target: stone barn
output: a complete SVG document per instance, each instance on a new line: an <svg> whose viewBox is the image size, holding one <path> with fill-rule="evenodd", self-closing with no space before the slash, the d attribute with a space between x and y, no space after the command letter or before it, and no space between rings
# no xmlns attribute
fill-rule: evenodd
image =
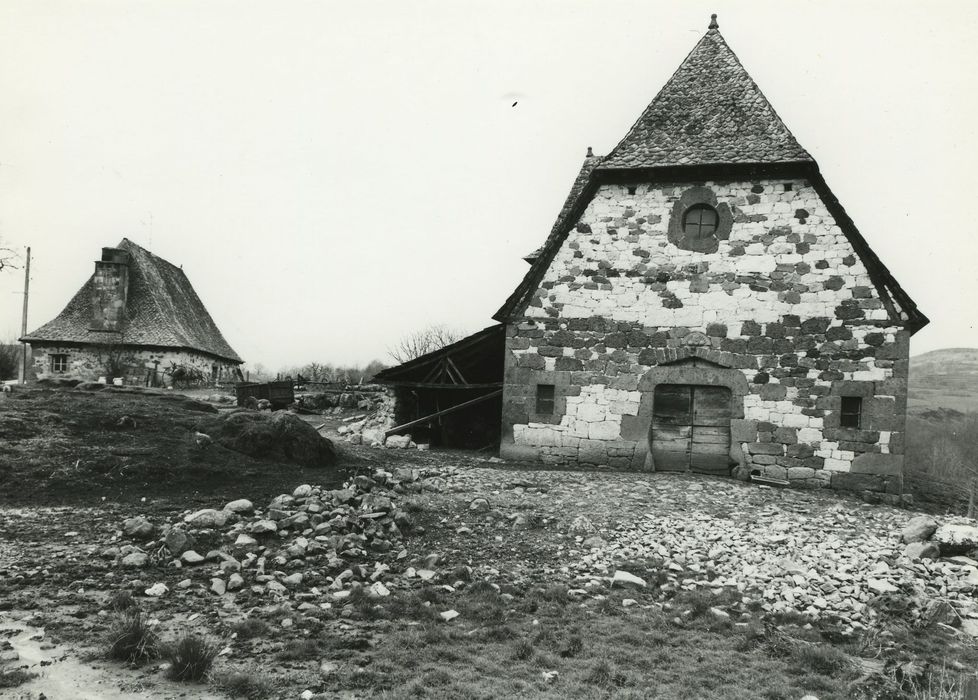
<svg viewBox="0 0 978 700"><path fill-rule="evenodd" d="M242 360L226 341L181 269L127 239L114 248L103 248L93 274L56 318L20 339L32 345L36 378L65 377L91 381L121 379L124 383L148 386L169 386L173 384L210 384L239 380Z"/></svg>
<svg viewBox="0 0 978 700"><path fill-rule="evenodd" d="M722 37L714 17L708 30L620 142L604 157L589 153L545 245L528 258L531 269L494 318L505 325L501 455L507 458L649 470L686 471L746 477L804 487L856 490L893 501L902 490L909 338L928 321L869 246L826 183L815 161L792 135Z"/></svg>

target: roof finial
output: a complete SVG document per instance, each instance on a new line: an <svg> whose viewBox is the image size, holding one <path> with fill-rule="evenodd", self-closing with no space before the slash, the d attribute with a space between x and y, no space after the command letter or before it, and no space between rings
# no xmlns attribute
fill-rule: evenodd
<svg viewBox="0 0 978 700"><path fill-rule="evenodd" d="M586 157L593 157L593 150L591 146L588 146L587 148L587 152Z"/></svg>
<svg viewBox="0 0 978 700"><path fill-rule="evenodd" d="M711 21L709 25L708 29L718 29L719 27L718 23L717 22L717 14L713 13L715 14L711 14Z"/></svg>

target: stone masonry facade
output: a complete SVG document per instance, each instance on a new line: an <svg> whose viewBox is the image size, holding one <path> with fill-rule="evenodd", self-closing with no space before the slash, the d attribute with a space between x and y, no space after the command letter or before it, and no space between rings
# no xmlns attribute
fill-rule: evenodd
<svg viewBox="0 0 978 700"><path fill-rule="evenodd" d="M798 487L865 491L893 501L902 491L909 334L881 298L859 256L811 184L803 179L681 184L602 184L565 240L521 317L507 325L502 455L551 463L584 463L614 468L655 469L649 443L653 395L658 384L703 384L729 387L732 395L730 462L732 470L786 480ZM716 209L720 221L712 241L689 243L680 234L683 210L701 201ZM862 410L858 428L839 425L842 397L860 397ZM554 385L553 412L539 415L535 401L537 384Z"/></svg>
<svg viewBox="0 0 978 700"><path fill-rule="evenodd" d="M119 347L108 346L104 348L52 345L33 348L33 365L36 378L40 379L61 377L91 381L118 376L128 385L146 386L148 376L155 371L158 386L172 386L174 382L174 370L179 367L192 370L202 379L199 383L205 384L234 381L239 364L191 351ZM62 356L64 365L52 361L52 356ZM119 370L116 374L110 370L113 365Z"/></svg>

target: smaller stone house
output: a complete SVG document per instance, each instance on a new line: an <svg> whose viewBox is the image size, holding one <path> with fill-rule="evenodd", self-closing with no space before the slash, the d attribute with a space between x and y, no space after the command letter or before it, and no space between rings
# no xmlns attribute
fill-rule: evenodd
<svg viewBox="0 0 978 700"><path fill-rule="evenodd" d="M127 239L114 248L103 248L93 274L56 318L20 339L32 346L36 378L65 377L89 381L121 379L124 383L148 386L170 386L175 382L187 384L210 384L239 379L242 360L227 342L197 295L183 270Z"/></svg>

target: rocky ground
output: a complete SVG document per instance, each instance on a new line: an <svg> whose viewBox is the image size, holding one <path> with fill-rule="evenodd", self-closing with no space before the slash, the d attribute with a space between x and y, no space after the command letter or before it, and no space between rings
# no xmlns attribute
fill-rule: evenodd
<svg viewBox="0 0 978 700"><path fill-rule="evenodd" d="M49 508L5 508L0 513L0 623L41 631L61 649L86 649L94 655L124 591L165 639L195 632L219 642L223 672L262 666L276 697L374 693L385 688L362 683L372 650L384 642L377 625L418 625L418 613L398 609L408 604L424 606L420 619L473 633L487 626L471 599L473 589L489 586L502 608L517 611L531 592L559 590L570 610L612 604L630 614L661 614L678 626L700 613L720 625L745 627L764 619L799 619L851 642L895 619L907 627L937 626L942 645L956 645L967 655L978 632L976 530L973 523L949 517L939 523L907 511L814 492L760 488L731 481L675 475L515 469L499 462L457 453L373 452L368 458L388 468L369 467L339 488L302 483L269 500L252 500L244 483L234 498L192 511L170 501ZM102 665L110 686L160 697L177 692L152 663L134 671ZM560 671L542 668L539 692L561 695L553 680ZM883 655L856 663L866 673L885 671ZM35 665L27 669L42 676L18 688L26 695L51 672ZM705 595L702 611L675 603ZM8 648L8 668L19 663ZM840 696L823 687L822 697ZM255 625L261 634L241 633Z"/></svg>

